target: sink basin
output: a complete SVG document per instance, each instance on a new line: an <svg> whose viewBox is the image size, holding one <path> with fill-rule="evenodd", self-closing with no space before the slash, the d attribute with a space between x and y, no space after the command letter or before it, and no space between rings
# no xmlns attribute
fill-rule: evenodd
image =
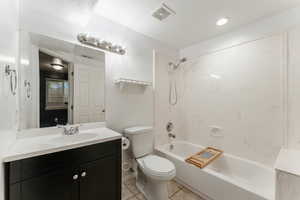
<svg viewBox="0 0 300 200"><path fill-rule="evenodd" d="M99 134L89 133L82 133L84 134L68 135L64 135L54 138L48 141L52 144L58 144L75 143L90 140L97 137L98 135Z"/></svg>

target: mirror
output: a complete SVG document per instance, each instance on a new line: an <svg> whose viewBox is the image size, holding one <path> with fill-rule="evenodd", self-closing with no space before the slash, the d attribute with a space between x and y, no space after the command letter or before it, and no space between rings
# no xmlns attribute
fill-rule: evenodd
<svg viewBox="0 0 300 200"><path fill-rule="evenodd" d="M30 49L26 51L27 53L28 61L27 65L22 65L21 76L21 80L24 84L20 89L21 98L20 113L20 129L53 127L59 125L98 122L105 122L105 55L102 51L76 43L73 43L37 34L29 33L23 33L23 37L22 42Z"/></svg>
<svg viewBox="0 0 300 200"><path fill-rule="evenodd" d="M73 84L73 79L69 79L70 63L67 62L61 59L43 52L39 50L39 72L40 90L39 94L40 110L39 108L40 116L40 121L39 128L55 126L59 124L64 125L68 123L72 123L69 115L72 115L72 107L68 110L69 101L72 105L72 101L73 95L72 96Z"/></svg>

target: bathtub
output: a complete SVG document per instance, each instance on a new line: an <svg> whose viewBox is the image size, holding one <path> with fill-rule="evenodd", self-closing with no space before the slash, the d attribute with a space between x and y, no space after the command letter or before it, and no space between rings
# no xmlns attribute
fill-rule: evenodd
<svg viewBox="0 0 300 200"><path fill-rule="evenodd" d="M207 199L218 200L275 200L275 171L260 164L225 153L218 159L205 168L201 169L193 165L186 163L185 159L195 153L199 152L204 147L183 141L177 141L173 143L174 147L171 151L170 144L163 145L156 148L157 155L158 154L165 157L174 163L177 171L176 180L189 188L193 191L201 195Z"/></svg>

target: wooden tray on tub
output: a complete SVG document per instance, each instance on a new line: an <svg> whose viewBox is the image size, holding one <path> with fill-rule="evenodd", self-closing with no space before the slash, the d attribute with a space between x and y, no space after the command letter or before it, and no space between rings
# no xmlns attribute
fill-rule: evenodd
<svg viewBox="0 0 300 200"><path fill-rule="evenodd" d="M223 154L223 151L212 147L207 147L207 148L201 151L194 155L193 155L185 160L186 162L194 165L202 169L218 158Z"/></svg>

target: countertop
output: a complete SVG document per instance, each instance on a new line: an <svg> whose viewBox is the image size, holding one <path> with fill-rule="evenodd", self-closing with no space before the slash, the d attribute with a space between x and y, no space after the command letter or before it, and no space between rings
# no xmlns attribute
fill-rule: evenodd
<svg viewBox="0 0 300 200"><path fill-rule="evenodd" d="M61 133L48 135L42 135L31 137L27 137L16 139L14 143L10 147L4 155L2 162L9 162L23 159L38 156L52 153L67 150L86 146L110 141L118 139L122 137L119 133L104 127L100 128L91 129L80 131L80 133L76 135L68 136L62 135Z"/></svg>
<svg viewBox="0 0 300 200"><path fill-rule="evenodd" d="M281 150L277 158L277 160L275 164L275 169L299 176L300 176L300 151L298 150L285 149L281 149Z"/></svg>

